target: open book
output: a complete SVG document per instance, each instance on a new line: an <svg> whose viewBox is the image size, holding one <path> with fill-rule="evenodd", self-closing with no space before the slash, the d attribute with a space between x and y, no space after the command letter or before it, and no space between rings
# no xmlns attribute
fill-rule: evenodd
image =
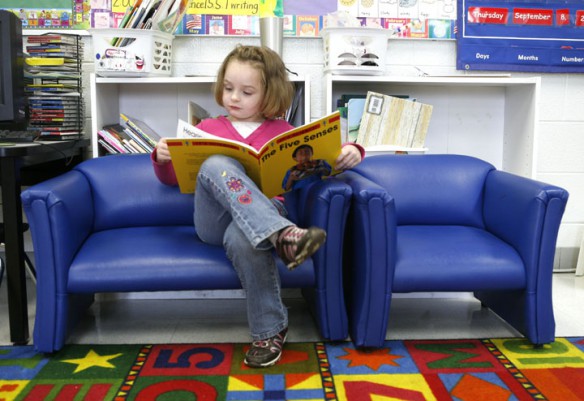
<svg viewBox="0 0 584 401"><path fill-rule="evenodd" d="M258 151L246 144L212 135L180 120L177 129L177 138L168 139L167 142L180 189L182 193L194 193L197 174L201 164L212 154L222 154L237 159L245 167L247 175L254 181L266 196L272 197L302 185L310 180L338 173L334 168L335 161L341 151L340 115L337 111L318 120L293 129L279 135L266 144ZM297 163L296 159L311 149L312 159L301 164ZM289 177L294 175L293 185Z"/></svg>

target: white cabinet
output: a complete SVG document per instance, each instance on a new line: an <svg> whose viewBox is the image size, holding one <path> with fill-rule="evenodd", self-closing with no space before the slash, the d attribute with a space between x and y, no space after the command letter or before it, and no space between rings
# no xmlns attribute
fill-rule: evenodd
<svg viewBox="0 0 584 401"><path fill-rule="evenodd" d="M461 76L453 77L404 77L382 76L351 76L326 74L325 79L325 98L327 114L336 108L337 99L343 94L364 93L371 91L392 95L407 95L421 102L433 105L433 111L426 140L427 153L443 153L471 155L488 161L500 169L531 178L535 177L536 159L536 138L540 84L540 77L525 78Z"/></svg>
<svg viewBox="0 0 584 401"><path fill-rule="evenodd" d="M103 78L91 73L90 82L92 123L91 128L92 150L94 158L99 155L97 132L105 125L121 122L119 114L123 113L143 121L156 131L161 136L175 136L178 119L187 120L188 106L189 101L193 101L203 107L212 115L225 114L225 110L216 104L213 93L213 85L216 78L211 76L201 77L126 78ZM289 77L297 86L304 87L304 97L302 101L304 108L304 122L309 121L310 103L310 85L307 79L299 77Z"/></svg>

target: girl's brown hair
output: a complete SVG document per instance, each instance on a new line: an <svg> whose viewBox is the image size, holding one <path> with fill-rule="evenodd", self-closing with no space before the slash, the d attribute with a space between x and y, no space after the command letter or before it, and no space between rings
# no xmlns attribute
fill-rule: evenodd
<svg viewBox="0 0 584 401"><path fill-rule="evenodd" d="M235 60L248 63L260 72L262 82L264 86L265 94L261 108L264 117L269 119L282 116L288 109L291 105L294 94L294 88L292 84L289 80L286 68L282 60L278 54L272 50L266 47L239 45L227 55L220 68L214 90L215 101L220 105L224 106L222 100L223 96L225 72L230 61Z"/></svg>

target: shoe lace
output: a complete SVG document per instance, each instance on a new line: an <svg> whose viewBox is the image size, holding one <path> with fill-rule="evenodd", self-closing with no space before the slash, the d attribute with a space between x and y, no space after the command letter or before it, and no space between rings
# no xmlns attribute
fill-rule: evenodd
<svg viewBox="0 0 584 401"><path fill-rule="evenodd" d="M295 259L299 241L306 234L307 230L299 228L295 226L290 226L292 227L285 228L281 233L278 239L280 246L281 253L289 260L293 260Z"/></svg>
<svg viewBox="0 0 584 401"><path fill-rule="evenodd" d="M275 336L271 338L263 340L256 340L252 342L252 348L256 348L267 349L272 352L277 352L281 350L283 346L283 340L284 338L280 333Z"/></svg>

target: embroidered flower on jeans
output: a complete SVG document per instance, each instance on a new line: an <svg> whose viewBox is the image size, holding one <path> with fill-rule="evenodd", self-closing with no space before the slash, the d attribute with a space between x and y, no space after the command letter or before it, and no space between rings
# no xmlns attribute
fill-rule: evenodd
<svg viewBox="0 0 584 401"><path fill-rule="evenodd" d="M230 177L228 181L226 183L229 190L233 192L237 192L241 191L244 187L242 182L241 179L236 178L234 177Z"/></svg>
<svg viewBox="0 0 584 401"><path fill-rule="evenodd" d="M252 197L248 194L245 194L241 195L237 198L239 202L239 203L244 204L251 204L252 200Z"/></svg>

